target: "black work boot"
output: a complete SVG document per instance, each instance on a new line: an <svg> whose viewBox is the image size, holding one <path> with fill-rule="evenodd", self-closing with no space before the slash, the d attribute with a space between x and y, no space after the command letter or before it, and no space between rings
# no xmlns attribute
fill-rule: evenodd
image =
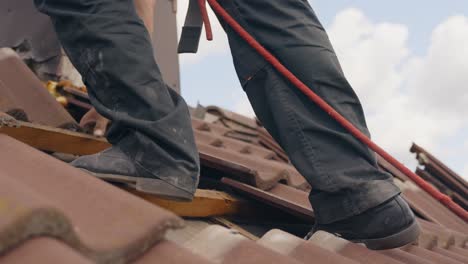
<svg viewBox="0 0 468 264"><path fill-rule="evenodd" d="M322 230L336 235L347 240L357 243L364 243L369 249L376 250L381 250L401 247L416 241L420 233L420 229L413 213L406 202L399 195L378 206L368 210L363 213L334 223L322 225L318 224L315 227L313 232Z"/></svg>
<svg viewBox="0 0 468 264"><path fill-rule="evenodd" d="M186 186L176 186L158 178L152 178L141 176L138 172L133 161L126 156L116 145L99 153L93 155L83 156L72 162L71 165L106 181L124 183L134 186L137 190L164 198L173 200L188 201L193 200L194 192L188 192L187 189L197 189L195 188L185 188ZM174 175L175 179L179 175ZM172 182L182 182L176 180Z"/></svg>

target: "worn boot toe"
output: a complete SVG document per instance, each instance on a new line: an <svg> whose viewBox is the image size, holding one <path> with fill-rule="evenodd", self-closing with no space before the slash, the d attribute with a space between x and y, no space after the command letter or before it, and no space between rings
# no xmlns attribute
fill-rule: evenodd
<svg viewBox="0 0 468 264"><path fill-rule="evenodd" d="M147 177L141 176L136 168L135 164L131 159L127 157L119 147L114 146L104 151L96 154L81 157L72 162L71 165L106 181L124 183L134 186L137 190L160 197L174 200L189 201L193 199L194 191L187 191L187 189L191 189L195 190L196 186L190 186L190 188L186 186L178 186L161 179L153 177ZM174 178L186 176L173 175ZM171 182L182 182L175 179Z"/></svg>
<svg viewBox="0 0 468 264"><path fill-rule="evenodd" d="M338 236L356 243L364 243L370 249L377 250L381 250L401 247L411 243L418 239L420 232L419 226L412 211L402 197L398 196L378 206L368 210L363 213L334 223L323 225L317 225L315 228L316 231L320 230L335 234Z"/></svg>

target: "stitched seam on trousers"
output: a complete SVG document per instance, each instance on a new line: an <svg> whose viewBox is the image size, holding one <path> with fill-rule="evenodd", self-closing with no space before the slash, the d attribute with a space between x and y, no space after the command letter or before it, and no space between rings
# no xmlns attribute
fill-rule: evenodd
<svg viewBox="0 0 468 264"><path fill-rule="evenodd" d="M259 68L258 70L254 71L254 72L249 79L246 80L241 84L244 90L245 90L250 81L253 79L262 71L268 66L270 65L269 63L265 61L264 65Z"/></svg>
<svg viewBox="0 0 468 264"><path fill-rule="evenodd" d="M306 156L311 160L314 167L316 168L317 172L325 177L327 186L328 185L332 184L332 180L328 173L325 173L317 158L313 147L303 132L303 128L300 121L295 117L294 110L289 106L285 100L286 94L289 90L279 89L279 93L281 93L279 97L280 101L284 105L287 116L292 121L294 125L293 129L296 135L297 133L304 148ZM274 69L275 73L274 77L277 79L277 74ZM275 80L277 81L273 85L278 84L279 80ZM289 85L284 89L290 89Z"/></svg>

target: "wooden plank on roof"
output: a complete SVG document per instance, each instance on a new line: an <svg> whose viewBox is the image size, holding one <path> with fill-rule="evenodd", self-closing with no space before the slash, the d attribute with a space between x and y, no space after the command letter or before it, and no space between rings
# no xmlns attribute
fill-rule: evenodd
<svg viewBox="0 0 468 264"><path fill-rule="evenodd" d="M38 149L46 151L65 153L79 155L87 155L97 153L111 146L105 139L103 139L85 134L62 129L54 128L41 125L24 122L13 119L6 120L6 118L3 114L0 118L4 121L0 121L0 132Z"/></svg>
<svg viewBox="0 0 468 264"><path fill-rule="evenodd" d="M196 191L195 196L192 202L183 202L167 200L156 197L154 195L143 193L131 188L123 187L129 192L149 202L173 212L182 217L191 217L202 218L231 215L248 214L250 212L254 212L253 206L246 201L235 197L223 192L212 190L204 190L200 189Z"/></svg>

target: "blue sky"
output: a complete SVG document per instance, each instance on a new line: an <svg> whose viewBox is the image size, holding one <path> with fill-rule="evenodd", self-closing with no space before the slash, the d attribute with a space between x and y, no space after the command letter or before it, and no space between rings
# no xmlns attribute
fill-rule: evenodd
<svg viewBox="0 0 468 264"><path fill-rule="evenodd" d="M466 113L462 105L468 104L468 97L465 91L467 78L461 78L453 72L468 73L468 53L464 47L468 47L468 20L468 0L427 1L417 0L407 1L337 0L333 1L311 0L311 4L329 33L344 67L346 74L363 102L374 138L413 169L416 165L408 150L411 142L415 141L426 147L461 174L468 175L468 123L464 117ZM194 105L199 102L204 105L214 104L243 113L249 113L248 104L238 83L225 40L224 34L215 24L215 41L211 43L203 42L198 57L183 55L181 62L182 93L190 105ZM376 80L362 79L363 72L369 72ZM354 30L359 37L354 43L349 43ZM349 55L355 51L362 53L362 59ZM185 1L180 1L180 11L184 12ZM381 100L386 100L387 106L380 105ZM381 71L373 70L382 65ZM441 78L434 79L438 73ZM387 55L381 58L378 54Z"/></svg>
<svg viewBox="0 0 468 264"><path fill-rule="evenodd" d="M323 24L329 25L338 12L344 9L352 7L358 8L374 21L379 22L389 22L407 25L412 33L409 40L410 46L416 52L421 52L426 49L429 43L430 35L435 26L448 17L461 14L468 15L468 1L462 0L448 0L444 1L428 0L413 0L409 1L399 0L390 1L356 0L335 0L331 1L317 0L313 0L313 5L317 13L322 20Z"/></svg>

